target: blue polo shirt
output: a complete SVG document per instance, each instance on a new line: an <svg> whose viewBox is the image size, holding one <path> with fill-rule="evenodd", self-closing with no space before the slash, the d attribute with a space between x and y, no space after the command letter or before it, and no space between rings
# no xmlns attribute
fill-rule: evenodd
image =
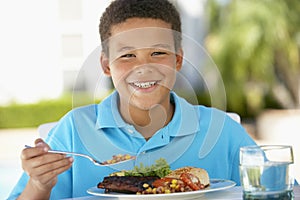
<svg viewBox="0 0 300 200"><path fill-rule="evenodd" d="M184 99L171 92L171 100L175 105L175 111L172 119L169 124L155 133L152 138L146 141L139 132L135 130L134 126L125 122L122 118L118 110L118 92L113 92L110 96L103 100L100 104L90 105L74 109L68 113L61 119L56 127L52 129L46 141L50 145L52 149L78 152L90 155L96 159L102 161L110 159L113 155L120 154L126 154L136 155L137 159L124 163L115 165L110 167L100 166L96 166L87 159L75 156L73 166L67 171L58 176L58 181L51 193L51 199L56 199L85 196L87 195L87 189L94 187L106 176L112 172L129 169L141 163L145 165L150 165L160 158L166 159L172 169L187 166L200 167L206 169L211 179L215 178L233 180L239 185L239 148L243 146L256 144L250 136L249 136L241 125L233 120L224 112L217 109L196 105L191 105ZM21 193L27 182L29 177L24 173L12 192L9 199L13 199Z"/></svg>

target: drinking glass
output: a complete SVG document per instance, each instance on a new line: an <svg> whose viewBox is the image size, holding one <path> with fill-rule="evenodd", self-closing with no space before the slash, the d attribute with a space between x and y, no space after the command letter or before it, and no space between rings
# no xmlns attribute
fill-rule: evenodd
<svg viewBox="0 0 300 200"><path fill-rule="evenodd" d="M243 189L243 199L248 200L261 200L265 199L282 200L288 200L293 199L293 190L294 180L291 167L294 162L293 154L293 150L291 146L285 145L262 145L260 146L248 146L240 148L240 176L241 182Z"/></svg>

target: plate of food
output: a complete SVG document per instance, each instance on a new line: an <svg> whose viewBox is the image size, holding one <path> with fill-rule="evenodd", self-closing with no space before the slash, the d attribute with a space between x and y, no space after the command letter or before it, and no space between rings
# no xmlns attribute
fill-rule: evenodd
<svg viewBox="0 0 300 200"><path fill-rule="evenodd" d="M121 200L134 199L181 199L197 199L206 193L216 191L223 190L236 186L235 182L229 180L219 179L210 179L206 170L201 168L189 166L182 167L174 170L170 170L169 166L163 159L159 159L155 166L148 167L140 166L131 171L125 171L113 173L106 177L94 187L88 189L87 193L95 196L99 196L107 198L117 198Z"/></svg>
<svg viewBox="0 0 300 200"><path fill-rule="evenodd" d="M87 190L88 193L92 195L97 196L109 198L117 198L121 200L138 199L145 199L150 200L155 199L157 200L162 199L160 200L167 199L172 199L176 200L176 199L180 200L189 199L198 199L206 193L216 191L228 189L235 186L237 184L234 182L229 180L217 179L210 179L211 183L210 186L206 187L205 189L193 191L183 192L156 194L138 195L140 194L131 194L112 192L106 192L105 189L101 189L96 187L93 187Z"/></svg>

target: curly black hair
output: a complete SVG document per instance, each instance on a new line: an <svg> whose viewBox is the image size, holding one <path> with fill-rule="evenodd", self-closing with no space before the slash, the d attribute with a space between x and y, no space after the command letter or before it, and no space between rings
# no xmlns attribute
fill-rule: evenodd
<svg viewBox="0 0 300 200"><path fill-rule="evenodd" d="M181 33L181 23L180 14L172 3L167 0L114 0L106 9L101 17L99 27L99 31L102 44L103 51L108 54L108 47L104 44L111 35L111 26L124 22L130 18L146 18L159 19L171 24L171 27L174 32L175 48L176 50L181 47L181 42L182 38Z"/></svg>

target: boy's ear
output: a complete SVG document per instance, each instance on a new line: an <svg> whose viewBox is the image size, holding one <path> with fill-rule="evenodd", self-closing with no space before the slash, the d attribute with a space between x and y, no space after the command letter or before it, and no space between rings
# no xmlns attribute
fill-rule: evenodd
<svg viewBox="0 0 300 200"><path fill-rule="evenodd" d="M183 50L181 47L176 53L176 69L178 72L181 68L183 63Z"/></svg>
<svg viewBox="0 0 300 200"><path fill-rule="evenodd" d="M110 76L111 76L111 74L109 64L109 60L105 53L103 51L101 54L100 60L102 69L105 75Z"/></svg>

